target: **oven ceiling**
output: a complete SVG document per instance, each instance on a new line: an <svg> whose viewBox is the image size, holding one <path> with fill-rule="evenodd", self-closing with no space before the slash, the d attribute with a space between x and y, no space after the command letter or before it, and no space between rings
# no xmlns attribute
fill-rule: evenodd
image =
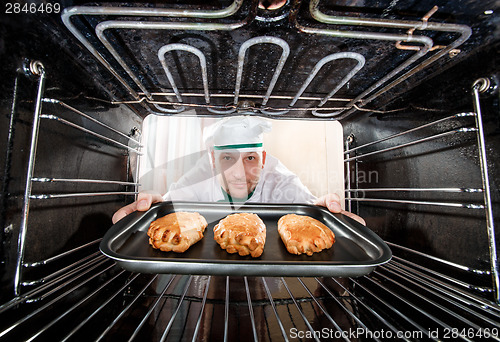
<svg viewBox="0 0 500 342"><path fill-rule="evenodd" d="M62 55L44 62L78 82L78 73L89 73L94 82L83 95L128 102L143 117L151 113L166 115L177 113L190 114L225 114L249 110L258 114L286 117L325 118L341 119L372 109L391 110L390 102L418 85L435 77L454 65L496 43L498 24L496 1L373 1L369 0L335 1L288 1L279 9L270 11L258 7L258 1L230 1L153 3L85 3L65 1L63 7L70 8L63 17L52 15L47 18L37 17L43 24L32 32L33 22L7 22L7 26L28 25L20 31L42 35L49 43L40 45L52 56L57 45ZM77 60L83 71L63 69L67 58ZM69 90L59 87L60 92Z"/></svg>

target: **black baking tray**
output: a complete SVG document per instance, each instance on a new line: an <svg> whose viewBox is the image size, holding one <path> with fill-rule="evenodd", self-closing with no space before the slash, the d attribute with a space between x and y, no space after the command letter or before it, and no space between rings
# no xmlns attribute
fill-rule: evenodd
<svg viewBox="0 0 500 342"><path fill-rule="evenodd" d="M113 225L101 241L100 248L103 254L113 259L124 269L135 272L150 273L164 273L210 275L262 276L323 276L356 277L370 273L376 266L388 262L393 255L386 243L368 228L341 214L334 214L322 207L311 205L281 204L246 204L236 207L226 203L161 202L153 205L147 212L134 212ZM178 211L198 212L205 217L208 223L203 239L183 253L163 252L149 246L147 231L151 222L160 217ZM220 220L228 215L237 212L249 212L257 214L266 224L266 242L263 254L257 258L228 253L220 248L213 237L213 228ZM293 255L287 252L277 230L277 222L281 216L291 213L311 216L322 222L334 232L336 241L330 249L311 255Z"/></svg>

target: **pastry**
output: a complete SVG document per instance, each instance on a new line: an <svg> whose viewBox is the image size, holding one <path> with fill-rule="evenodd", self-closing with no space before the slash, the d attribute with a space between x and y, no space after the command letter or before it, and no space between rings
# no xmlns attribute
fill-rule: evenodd
<svg viewBox="0 0 500 342"><path fill-rule="evenodd" d="M147 233L149 237L149 242L153 247L162 251L172 251L180 253L184 252L191 246L202 239L204 231L208 224L205 218L197 212L175 212L157 219L151 223Z"/></svg>
<svg viewBox="0 0 500 342"><path fill-rule="evenodd" d="M292 214L288 214L280 218L278 222L278 232L289 253L298 255L303 254L311 255L331 247L335 241L335 235L328 227L319 221L309 216Z"/></svg>
<svg viewBox="0 0 500 342"><path fill-rule="evenodd" d="M237 214L232 214L221 220L214 228L214 238L221 248L226 250L229 253L237 253L241 256L251 255L253 257L259 257L263 252L266 239L266 227L264 223L257 214L249 213L235 213Z"/></svg>

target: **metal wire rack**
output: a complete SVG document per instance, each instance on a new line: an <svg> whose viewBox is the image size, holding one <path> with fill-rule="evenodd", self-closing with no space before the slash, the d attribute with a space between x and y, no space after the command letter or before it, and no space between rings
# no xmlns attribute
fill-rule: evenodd
<svg viewBox="0 0 500 342"><path fill-rule="evenodd" d="M486 155L484 131L480 106L479 91L485 80L480 79L474 83L472 88L474 105L476 111L471 113L461 113L449 116L375 141L351 148L353 137L349 136L345 143L346 148L344 161L349 174L352 162L365 158L414 145L423 143L453 135L476 133L478 157L479 157L482 187L418 188L351 188L351 184L357 185L356 181L348 180L346 190L346 200L348 204L348 210L352 210L352 202L370 202L408 204L423 206L431 206L461 208L467 210L484 210L486 231L489 241L490 270L480 270L474 269L448 261L432 257L423 253L406 248L406 250L451 266L460 269L469 271L478 274L490 274L492 278L492 286L488 289L481 288L475 289L481 292L490 292L495 294L496 301L499 301L499 289L500 284L498 258L496 247L496 239L493 218L493 210L490 191L488 167ZM456 120L461 118L475 118L474 126L457 128L400 144L362 153L363 149L433 126L452 120ZM408 194L415 193L437 193L482 194L481 202L428 201L392 198L379 198L369 197L373 193L404 193ZM405 248L389 242L390 245L400 248Z"/></svg>
<svg viewBox="0 0 500 342"><path fill-rule="evenodd" d="M376 270L373 274L356 279L306 278L227 277L178 275L136 274L123 271L101 255L95 255L73 271L57 277L0 308L3 329L0 333L0 339L29 341L46 338L61 340L142 340L146 338L157 340L250 340L254 341L307 339L322 340L375 340L394 339L407 341L428 339L437 341L448 336L467 341L481 339L479 335L494 340L499 340L500 309L494 304L471 294L452 283L427 274L419 266L398 258Z"/></svg>
<svg viewBox="0 0 500 342"><path fill-rule="evenodd" d="M305 339L324 340L371 340L380 341L385 339L412 340L440 340L448 337L468 341L482 339L499 340L500 309L497 304L484 298L480 293L496 291L494 286L487 286L487 279L495 276L495 269L489 270L472 269L388 242L396 254L391 262L376 269L372 274L358 278L287 278L195 276L135 274L122 270L96 250L99 239L51 258L28 264L24 263L20 252L18 286L19 295L0 307L1 326L0 339L29 341L47 338L64 340L141 340L145 339L166 340L247 340L260 341ZM445 264L461 272L473 273L477 278L476 285L442 273L427 265L426 261ZM21 279L23 268L38 268L47 273L38 279L29 281ZM31 182L74 181L70 179L36 178L29 172L27 188L31 187ZM346 151L346 164L357 159L349 156L371 143ZM478 112L455 115L442 120L452 120L457 117L479 117ZM468 190L450 189L456 191L485 193L487 188L472 188ZM461 206L465 208L489 210L490 202L480 206ZM33 195L27 191L26 199L29 210L29 200L49 197ZM424 263L403 256L409 253L423 258ZM36 105L35 120L43 115ZM57 271L49 271L52 263L58 263ZM480 119L473 132L480 132ZM130 185L129 182L111 181L123 185ZM36 149L29 154L35 161ZM33 129L35 140L38 125ZM97 180L77 180L85 183ZM27 224L27 214L23 221Z"/></svg>
<svg viewBox="0 0 500 342"><path fill-rule="evenodd" d="M59 105L84 118L102 127L111 132L127 139L133 144L140 148L140 144L136 139L116 130L108 125L60 101L52 99L44 99L43 95L45 84L45 71L41 62L35 61L31 63L34 66L33 73L39 76L38 89L35 104L27 173L22 214L22 219L19 234L18 250L15 281L15 294L20 295L22 291L21 287L44 282L46 279L35 280L27 282L23 281L22 277L23 269L28 268L34 268L60 258L59 256L43 261L26 264L24 262L24 257L26 237L28 230L28 225L30 205L31 200L43 200L57 198L106 196L109 195L136 195L137 191L132 191L93 192L33 194L33 183L73 183L132 186L137 189L138 184L133 182L109 180L91 179L85 179L42 177L35 177L34 172L40 127L42 119L56 120L61 123L97 137L105 142L139 154L141 153L137 148L131 147L120 142L116 138L112 138L98 133L55 115L42 113L42 102L51 103Z"/></svg>

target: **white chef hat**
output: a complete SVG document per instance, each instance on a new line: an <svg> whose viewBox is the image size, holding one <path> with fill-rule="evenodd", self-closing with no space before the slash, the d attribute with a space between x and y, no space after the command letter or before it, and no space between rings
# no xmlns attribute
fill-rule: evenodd
<svg viewBox="0 0 500 342"><path fill-rule="evenodd" d="M252 116L232 116L220 120L207 128L204 133L206 143L212 146L215 151L230 150L236 150L241 152L250 151L263 151L263 133L271 131L271 121L260 117Z"/></svg>

